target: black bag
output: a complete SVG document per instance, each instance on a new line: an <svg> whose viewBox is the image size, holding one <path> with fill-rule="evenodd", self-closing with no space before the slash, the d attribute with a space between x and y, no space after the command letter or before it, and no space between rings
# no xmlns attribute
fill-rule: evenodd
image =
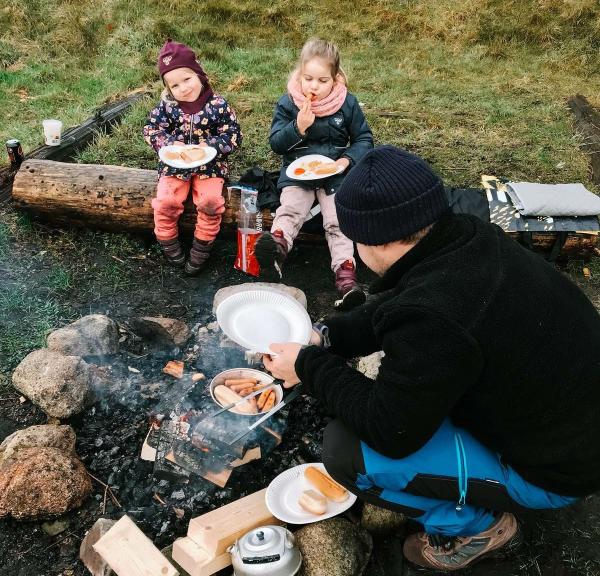
<svg viewBox="0 0 600 576"><path fill-rule="evenodd" d="M280 192L277 188L277 183L279 176L279 171L268 172L256 166L243 173L239 180L240 185L251 187L258 190L257 203L257 207L261 210L265 208L273 212L280 206Z"/></svg>

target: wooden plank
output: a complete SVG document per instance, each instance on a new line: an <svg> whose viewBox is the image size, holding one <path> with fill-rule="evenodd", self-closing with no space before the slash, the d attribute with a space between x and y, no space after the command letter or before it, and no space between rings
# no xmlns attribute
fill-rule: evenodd
<svg viewBox="0 0 600 576"><path fill-rule="evenodd" d="M41 146L25 154L25 159L43 159L59 161L65 161L72 160L78 151L83 149L97 136L99 132L110 133L113 126L119 123L122 116L130 107L142 98L151 94L146 90L137 90L120 100L109 103L101 107L89 118L79 125L68 129L63 132L60 146ZM0 202L10 199L14 177L17 171L9 165L0 169Z"/></svg>
<svg viewBox="0 0 600 576"><path fill-rule="evenodd" d="M231 555L227 552L213 557L208 553L189 537L177 539L173 544L172 557L175 562L191 576L209 576L231 565Z"/></svg>
<svg viewBox="0 0 600 576"><path fill-rule="evenodd" d="M119 576L178 576L179 572L175 569L154 545L151 541L136 525L128 516L124 516L103 536L93 546L94 550L101 555L115 573Z"/></svg>
<svg viewBox="0 0 600 576"><path fill-rule="evenodd" d="M188 529L188 536L212 556L220 555L241 536L253 528L269 524L280 525L284 523L272 516L266 506L265 499L266 489L259 491L191 520Z"/></svg>
<svg viewBox="0 0 600 576"><path fill-rule="evenodd" d="M235 468L250 462L261 458L261 449L260 445L250 449L245 452L243 458L239 458L230 463L231 468Z"/></svg>

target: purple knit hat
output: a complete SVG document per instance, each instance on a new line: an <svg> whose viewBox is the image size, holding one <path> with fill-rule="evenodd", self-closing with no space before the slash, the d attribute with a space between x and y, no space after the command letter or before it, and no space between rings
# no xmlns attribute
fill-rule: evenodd
<svg viewBox="0 0 600 576"><path fill-rule="evenodd" d="M192 104L194 104L193 108L201 109L212 96L213 92L206 74L197 59L195 53L191 48L184 44L176 42L169 38L160 50L158 60L158 67L161 78L168 72L175 69L185 67L194 71L199 77L203 87L202 92L198 100L194 103L186 103L188 108Z"/></svg>

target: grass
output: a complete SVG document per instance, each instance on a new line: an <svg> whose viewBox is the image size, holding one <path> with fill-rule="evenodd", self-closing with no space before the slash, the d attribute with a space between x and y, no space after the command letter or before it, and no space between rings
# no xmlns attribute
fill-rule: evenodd
<svg viewBox="0 0 600 576"><path fill-rule="evenodd" d="M160 46L168 36L194 46L216 90L223 93L237 111L244 133L243 149L231 159L234 176L255 164L274 170L279 159L270 151L267 138L274 104L283 92L302 43L311 35L320 35L338 42L351 89L361 101L377 142L403 146L425 157L450 185L478 185L482 173L543 182L580 181L598 192L589 179L588 158L581 152L565 99L580 92L600 107L600 6L596 0L380 0L358 3L348 0L322 1L194 0L5 0L0 10L0 139L18 138L26 151L41 144L41 119L58 116L67 127L82 122L100 105L140 87L149 87L154 95L135 106L110 137L101 135L78 157L80 162L116 164L153 169L157 158L140 136L142 126L161 89L155 62ZM0 214L0 355L8 357L8 367L43 340L43 332L78 314L88 304L127 290L133 280L124 259L141 250L138 242L121 235L48 231L9 210ZM586 285L596 290L600 284L600 258L589 263L593 278ZM581 263L571 263L569 273L581 280Z"/></svg>

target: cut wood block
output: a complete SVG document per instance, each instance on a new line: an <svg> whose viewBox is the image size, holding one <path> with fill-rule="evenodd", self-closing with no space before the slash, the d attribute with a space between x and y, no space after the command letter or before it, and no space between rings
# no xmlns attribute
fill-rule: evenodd
<svg viewBox="0 0 600 576"><path fill-rule="evenodd" d="M250 449L245 452L243 458L239 458L230 463L231 468L235 468L250 462L261 458L261 449L260 445Z"/></svg>
<svg viewBox="0 0 600 576"><path fill-rule="evenodd" d="M177 539L173 544L172 557L175 562L191 576L209 576L232 564L230 554L227 552L214 557L209 554L189 537Z"/></svg>
<svg viewBox="0 0 600 576"><path fill-rule="evenodd" d="M188 536L213 557L221 554L241 536L250 530L263 525L272 524L280 525L284 523L272 516L265 504L266 488L229 504L198 517L192 519L188 528Z"/></svg>
<svg viewBox="0 0 600 576"><path fill-rule="evenodd" d="M94 550L101 556L118 576L178 576L179 572L175 569L154 545L150 539L144 534L128 516L124 516L103 536L93 546Z"/></svg>
<svg viewBox="0 0 600 576"><path fill-rule="evenodd" d="M222 488L225 487L232 473L232 468L226 468L219 473L207 471L199 475L205 479Z"/></svg>

